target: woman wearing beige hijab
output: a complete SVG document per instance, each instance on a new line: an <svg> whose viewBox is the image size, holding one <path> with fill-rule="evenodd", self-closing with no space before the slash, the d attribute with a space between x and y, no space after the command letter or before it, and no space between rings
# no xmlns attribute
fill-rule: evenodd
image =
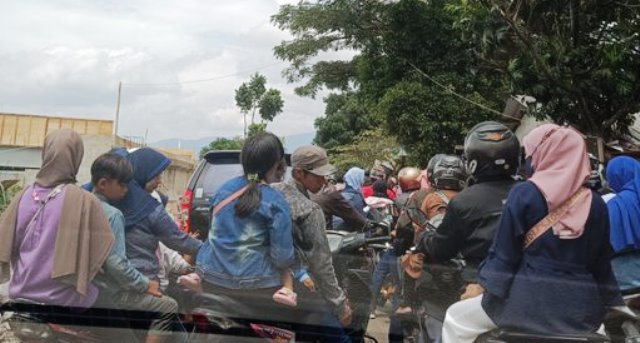
<svg viewBox="0 0 640 343"><path fill-rule="evenodd" d="M42 155L42 165L34 184L28 186L11 204L0 218L0 282L8 279L10 265L11 275L9 294L10 299L25 299L52 305L86 308L94 304L98 296L98 290L91 282L106 259L113 243L113 238L108 221L97 198L75 185L84 150L80 136L71 129L60 129L49 134L45 139Z"/></svg>

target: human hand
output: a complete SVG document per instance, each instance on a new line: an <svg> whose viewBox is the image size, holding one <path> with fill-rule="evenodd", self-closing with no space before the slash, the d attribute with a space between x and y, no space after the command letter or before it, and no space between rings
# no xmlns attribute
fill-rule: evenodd
<svg viewBox="0 0 640 343"><path fill-rule="evenodd" d="M461 295L460 300L463 300L475 297L481 295L486 290L479 284L475 283L471 283L466 286L465 292Z"/></svg>
<svg viewBox="0 0 640 343"><path fill-rule="evenodd" d="M313 280L310 277L306 279L303 282L304 285L309 291L314 292L316 291L315 284Z"/></svg>
<svg viewBox="0 0 640 343"><path fill-rule="evenodd" d="M195 259L193 255L190 255L186 254L182 256L185 261L192 266L196 265L195 264Z"/></svg>
<svg viewBox="0 0 640 343"><path fill-rule="evenodd" d="M352 321L353 317L353 312L349 304L348 300L346 300L343 305L343 308L342 313L340 316L340 323L345 327L350 325Z"/></svg>
<svg viewBox="0 0 640 343"><path fill-rule="evenodd" d="M158 281L152 280L150 280L148 284L147 290L147 294L154 295L152 296L158 297L162 297L163 294L162 293L160 289L160 285Z"/></svg>
<svg viewBox="0 0 640 343"><path fill-rule="evenodd" d="M413 253L409 258L409 267L415 270L422 270L424 263L424 259L425 255L422 253Z"/></svg>

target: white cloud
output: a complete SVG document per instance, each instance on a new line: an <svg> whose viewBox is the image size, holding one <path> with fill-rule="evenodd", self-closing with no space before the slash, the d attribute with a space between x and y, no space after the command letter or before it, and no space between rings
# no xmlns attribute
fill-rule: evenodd
<svg viewBox="0 0 640 343"><path fill-rule="evenodd" d="M283 91L285 103L284 111L269 127L281 136L313 131L313 120L324 112L323 101L296 97L293 92L294 86L286 83L280 74L287 64L272 65L279 62L273 55L273 47L290 36L270 24L270 16L276 13L279 5L298 2L293 0L247 0L225 1L218 0L152 1L96 1L67 0L45 1L26 0L4 3L0 18L0 45L6 48L0 51L0 75L4 76L0 88L0 111L113 119L118 81L125 82L122 97L120 132L127 135L143 136L148 129L150 141L168 138L195 138L205 136L230 136L242 133L242 116L234 103L234 90L257 69L268 77L269 85ZM182 82L238 74L210 82L165 86L145 87L132 85L138 83Z"/></svg>

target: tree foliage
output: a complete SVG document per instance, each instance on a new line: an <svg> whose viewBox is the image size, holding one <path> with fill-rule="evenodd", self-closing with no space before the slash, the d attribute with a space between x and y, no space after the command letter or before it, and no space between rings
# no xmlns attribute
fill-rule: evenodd
<svg viewBox="0 0 640 343"><path fill-rule="evenodd" d="M244 139L240 137L230 138L232 139L220 137L214 140L200 150L199 154L199 158L202 159L207 152L215 150L241 150L244 143Z"/></svg>
<svg viewBox="0 0 640 343"><path fill-rule="evenodd" d="M4 187L0 187L0 215L4 212L11 202L15 196L19 194L23 189L20 184L15 184L4 189Z"/></svg>
<svg viewBox="0 0 640 343"><path fill-rule="evenodd" d="M317 131L316 142L324 146L333 147L351 143L359 133L372 128L381 127L406 147L415 160L422 162L438 149L453 150L465 129L476 122L495 116L496 109L500 109L507 94L501 80L490 75L479 77L471 70L475 59L471 44L459 39L459 32L453 26L455 19L447 7L454 0L405 0L395 3L367 0L328 0L315 3L304 1L296 5L283 6L273 20L277 26L293 33L294 40L282 43L274 49L276 56L292 63L285 73L291 82L306 82L296 90L301 95L314 96L323 88L334 92L325 99L326 106L325 116L315 121ZM356 53L349 61L325 61L317 57L322 51L349 49ZM467 99L481 104L484 108L470 104Z"/></svg>
<svg viewBox="0 0 640 343"><path fill-rule="evenodd" d="M432 153L451 151L473 124L486 119L498 119L507 99L513 95L530 95L537 100L529 109L538 116L574 125L585 132L610 138L626 132L632 121L631 114L640 111L640 7L625 1L595 0L559 0L543 1L521 0L403 0L397 1L361 0L302 0L296 5L285 5L271 18L276 26L292 34L293 38L274 47L276 57L291 63L284 73L290 82L298 83L297 95L315 97L322 89L332 92L325 99L325 116L316 120L316 143L334 148L352 143L358 133L380 126L399 141L416 161L425 162ZM353 52L353 58L332 60L323 53L339 50Z"/></svg>
<svg viewBox="0 0 640 343"><path fill-rule="evenodd" d="M338 174L343 175L350 167L358 166L364 169L368 169L372 167L377 160L391 161L393 163L399 160L400 146L394 137L390 136L380 129L373 129L364 131L355 137L352 143L339 146L329 150L331 161L336 168Z"/></svg>
<svg viewBox="0 0 640 343"><path fill-rule="evenodd" d="M244 124L244 135L247 136L247 124L246 115L251 112L251 120L249 127L253 126L255 133L256 128L255 115L257 111L261 118L261 125L266 127L265 121L272 121L278 114L282 112L284 104L280 91L272 88L266 89L267 78L257 72L251 77L249 81L242 84L235 91L235 96L236 106L238 106L243 114Z"/></svg>
<svg viewBox="0 0 640 343"><path fill-rule="evenodd" d="M338 146L350 143L362 131L373 128L379 124L379 120L373 116L364 100L355 93L344 93L340 94L331 94L325 98L325 116L317 118L315 122L316 132L315 143L328 149Z"/></svg>
<svg viewBox="0 0 640 343"><path fill-rule="evenodd" d="M540 116L547 116L558 122L566 122L578 127L585 132L612 137L625 133L632 122L632 114L640 110L640 8L625 1L593 0L589 1L571 0L540 1L520 0L485 0L481 1L461 1L450 6L449 10L456 16L456 25L462 32L461 39L474 43L481 68L488 72L500 74L507 83L512 94L525 94L534 97L537 101L530 105L532 111Z"/></svg>

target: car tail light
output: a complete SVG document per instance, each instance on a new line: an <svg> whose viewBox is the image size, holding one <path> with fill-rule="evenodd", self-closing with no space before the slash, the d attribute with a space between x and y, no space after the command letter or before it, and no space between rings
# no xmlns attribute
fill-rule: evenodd
<svg viewBox="0 0 640 343"><path fill-rule="evenodd" d="M194 194L192 190L187 189L184 194L181 198L180 203L180 211L181 209L180 218L181 218L180 223L181 223L180 227L183 232L190 233L190 218L189 214L193 205L193 198Z"/></svg>

